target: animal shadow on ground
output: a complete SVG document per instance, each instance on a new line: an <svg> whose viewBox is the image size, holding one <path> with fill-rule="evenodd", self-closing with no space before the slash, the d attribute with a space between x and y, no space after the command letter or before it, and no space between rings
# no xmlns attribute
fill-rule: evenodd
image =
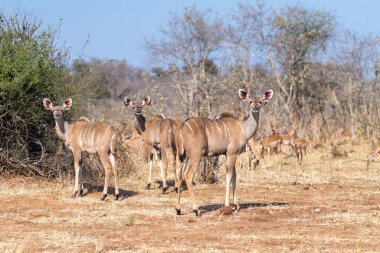
<svg viewBox="0 0 380 253"><path fill-rule="evenodd" d="M167 184L169 187L173 187L173 188L175 187L175 183L174 180L169 180L168 179ZM182 191L188 190L187 189L187 187L185 182L183 179L182 184L182 189L181 187ZM162 188L163 186L163 182L160 180L155 181L156 184L159 184L159 188ZM193 181L193 186L196 185ZM173 190L174 192L174 189Z"/></svg>
<svg viewBox="0 0 380 253"><path fill-rule="evenodd" d="M94 185L87 183L83 183L84 189L87 189L87 191L84 191L84 196L85 196L94 192L103 192L103 186L101 185ZM123 200L129 197L132 197L138 194L138 193L134 191L130 191L119 188L119 194L120 196L119 201ZM113 187L109 187L108 190L108 196L113 195L114 195L115 191L115 188Z"/></svg>
<svg viewBox="0 0 380 253"><path fill-rule="evenodd" d="M289 205L289 203L283 202L273 202L271 203L246 203L240 204L240 209L238 210L242 210L251 208L255 208L273 206L285 206ZM224 208L224 205L222 204L210 204L208 205L204 205L200 207L201 213L205 213L215 211Z"/></svg>

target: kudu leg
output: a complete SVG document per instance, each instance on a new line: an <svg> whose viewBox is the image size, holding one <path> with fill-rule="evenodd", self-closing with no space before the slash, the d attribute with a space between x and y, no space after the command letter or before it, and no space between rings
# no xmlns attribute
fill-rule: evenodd
<svg viewBox="0 0 380 253"><path fill-rule="evenodd" d="M111 169L112 166L111 166L108 155L108 151L100 151L102 152L98 152L103 166L104 168L105 175L104 184L103 193L100 199L100 200L104 201L107 196L108 190L109 180Z"/></svg>
<svg viewBox="0 0 380 253"><path fill-rule="evenodd" d="M201 158L202 157L200 157L195 160L189 159L181 164L180 163L181 167L178 169L181 169L181 172L179 176L179 183L177 199L177 203L176 210L178 215L181 215L180 198L182 181L182 177L184 177L190 196L192 202L193 208L193 212L197 215L195 216L199 216L201 215L200 211L196 205L194 195L192 181L193 183L193 177L197 170L198 169Z"/></svg>
<svg viewBox="0 0 380 253"><path fill-rule="evenodd" d="M237 179L236 168L234 167L232 175L232 187L233 197L233 201L235 208L235 210L239 210L240 208L240 204L239 206L237 197L236 192L236 183Z"/></svg>
<svg viewBox="0 0 380 253"><path fill-rule="evenodd" d="M78 161L79 172L78 170L79 178L79 196L81 197L85 196L83 194L83 178L82 174L83 176L82 160L82 156L80 154L79 163Z"/></svg>
<svg viewBox="0 0 380 253"><path fill-rule="evenodd" d="M74 198L76 198L77 193L78 195L79 185L79 178L81 170L80 164L81 156L81 152L79 151L74 151L73 154L74 158L74 162L75 178L74 187L74 191L71 197Z"/></svg>
<svg viewBox="0 0 380 253"><path fill-rule="evenodd" d="M227 156L226 167L226 194L225 203L225 207L230 207L230 203L231 187L231 183L233 180L234 172L235 168L236 156ZM236 187L236 183L235 181L235 185ZM236 173L235 176L236 177ZM236 178L234 179L236 180Z"/></svg>
<svg viewBox="0 0 380 253"><path fill-rule="evenodd" d="M118 200L120 195L119 192L119 183L118 166L118 156L116 154L110 153L109 158L112 166L114 178L115 186L115 200Z"/></svg>
<svg viewBox="0 0 380 253"><path fill-rule="evenodd" d="M174 176L175 184L174 190L177 192L178 190L178 186L179 188L178 184L177 169L177 163L176 154L173 154L172 159L172 168Z"/></svg>
<svg viewBox="0 0 380 253"><path fill-rule="evenodd" d="M153 159L154 153L153 155L153 150L151 150L149 157L149 173L148 182L145 189L149 190L152 182L153 166Z"/></svg>
<svg viewBox="0 0 380 253"><path fill-rule="evenodd" d="M186 168L187 162L186 160L183 162L179 160L178 164L179 166L176 172L177 174L178 181L177 196L177 200L176 209L177 215L180 215L181 213L181 209L180 198L182 189L183 175L182 170L183 172Z"/></svg>
<svg viewBox="0 0 380 253"><path fill-rule="evenodd" d="M167 179L168 161L168 153L166 149L164 148L162 148L161 151L160 168L161 170L163 183L162 194L165 194L168 188L169 188L167 184Z"/></svg>

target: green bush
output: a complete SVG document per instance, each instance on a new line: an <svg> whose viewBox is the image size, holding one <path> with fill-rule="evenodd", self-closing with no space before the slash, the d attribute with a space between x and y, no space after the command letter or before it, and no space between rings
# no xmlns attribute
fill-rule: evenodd
<svg viewBox="0 0 380 253"><path fill-rule="evenodd" d="M66 63L68 56L67 50L56 47L55 32L49 29L43 31L41 23L35 18L21 12L1 16L0 25L0 148L4 149L0 153L0 173L14 173L28 175L53 176L58 174L51 170L53 157L60 168L69 162L62 163L57 161L66 159L62 158L58 141L53 130L54 122L52 115L43 109L42 103L43 97L49 97L55 102L61 103L63 99L72 96L80 96L84 88L70 85L69 71ZM69 113L66 117L70 118L76 111ZM84 109L81 105L77 103L75 107Z"/></svg>

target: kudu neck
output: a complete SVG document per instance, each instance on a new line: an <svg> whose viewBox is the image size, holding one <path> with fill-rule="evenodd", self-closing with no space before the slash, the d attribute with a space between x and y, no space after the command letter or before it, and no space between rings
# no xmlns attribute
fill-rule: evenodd
<svg viewBox="0 0 380 253"><path fill-rule="evenodd" d="M66 135L68 131L69 124L62 116L61 118L55 119L56 125L56 132L58 136L60 139L65 141L66 139Z"/></svg>
<svg viewBox="0 0 380 253"><path fill-rule="evenodd" d="M137 115L135 115L135 123L134 121L135 127L136 129L139 134L142 135L143 131L144 133L146 129L145 126L146 121L144 116L141 114Z"/></svg>
<svg viewBox="0 0 380 253"><path fill-rule="evenodd" d="M258 127L259 121L259 111L257 112L250 111L249 116L249 117L244 120L242 124L244 133L247 139L249 139L255 134Z"/></svg>

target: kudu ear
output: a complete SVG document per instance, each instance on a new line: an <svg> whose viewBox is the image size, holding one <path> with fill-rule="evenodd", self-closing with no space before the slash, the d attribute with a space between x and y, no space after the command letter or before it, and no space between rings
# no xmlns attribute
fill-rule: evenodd
<svg viewBox="0 0 380 253"><path fill-rule="evenodd" d="M270 89L270 90L265 91L260 102L261 104L265 104L269 102L272 99L273 95L273 90Z"/></svg>
<svg viewBox="0 0 380 253"><path fill-rule="evenodd" d="M51 110L53 108L53 104L51 100L47 98L44 98L43 100L43 104L46 110Z"/></svg>
<svg viewBox="0 0 380 253"><path fill-rule="evenodd" d="M69 110L71 108L72 104L72 100L73 99L69 98L65 100L63 104L63 109L65 110Z"/></svg>
<svg viewBox="0 0 380 253"><path fill-rule="evenodd" d="M150 96L146 96L142 101L142 104L143 106L150 105L151 101L151 100Z"/></svg>
<svg viewBox="0 0 380 253"><path fill-rule="evenodd" d="M130 107L132 106L132 100L127 97L126 98L125 96L124 101L125 106Z"/></svg>
<svg viewBox="0 0 380 253"><path fill-rule="evenodd" d="M239 98L243 101L248 101L249 97L250 97L246 89L239 89L238 92Z"/></svg>

